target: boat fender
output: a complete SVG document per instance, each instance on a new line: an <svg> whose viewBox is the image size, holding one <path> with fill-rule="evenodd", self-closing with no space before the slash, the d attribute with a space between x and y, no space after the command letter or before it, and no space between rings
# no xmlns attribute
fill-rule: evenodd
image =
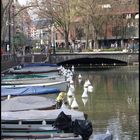
<svg viewBox="0 0 140 140"><path fill-rule="evenodd" d="M62 103L64 100L66 96L66 93L64 92L60 92L56 99L57 104L56 102L56 108L60 108L62 104Z"/></svg>

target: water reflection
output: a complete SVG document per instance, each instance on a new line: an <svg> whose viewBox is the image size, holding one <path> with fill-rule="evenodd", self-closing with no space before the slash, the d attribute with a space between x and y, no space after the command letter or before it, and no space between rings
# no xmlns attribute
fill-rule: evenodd
<svg viewBox="0 0 140 140"><path fill-rule="evenodd" d="M139 139L139 129L138 125L139 119L138 121L139 99L139 77L138 79L139 74L138 67L126 66L124 67L119 67L115 69L108 70L102 71L87 71L83 70L77 71L75 70L75 95L79 108L80 111L83 111L88 114L88 119L92 120L93 126L93 130L94 130L93 134L106 133L107 129L113 134L114 138L114 140L131 140L135 140ZM91 93L88 92L88 96L85 103L83 103L83 98L81 97L83 93L83 88L84 84L87 79L90 81L94 88L94 91ZM79 85L78 76L80 73L82 76L82 80L80 84Z"/></svg>
<svg viewBox="0 0 140 140"><path fill-rule="evenodd" d="M87 103L88 99L89 98L82 98L82 99L84 106L85 107Z"/></svg>

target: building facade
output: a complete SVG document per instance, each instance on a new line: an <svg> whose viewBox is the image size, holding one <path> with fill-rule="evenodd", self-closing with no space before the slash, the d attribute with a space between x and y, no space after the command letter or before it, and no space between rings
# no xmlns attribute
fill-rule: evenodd
<svg viewBox="0 0 140 140"><path fill-rule="evenodd" d="M102 25L102 30L103 34L100 34L97 38L99 44L99 48L109 48L116 45L117 43L117 47L128 47L128 45L137 44L139 44L139 8L138 1L136 0L112 0L111 4L104 4L100 5L101 7L102 8L107 10L108 12L105 13L109 14L104 16L110 16L110 17L107 22ZM81 28L83 27L79 28L80 27L75 25L80 25L82 18L78 17L77 17L75 21L74 20L70 30L69 37L69 41L74 40L78 42L86 42L86 34L85 27ZM64 42L64 34L60 33L57 30L56 33L56 38L55 42L60 42L58 43ZM93 37L93 32L90 32L89 35L89 46L94 42Z"/></svg>

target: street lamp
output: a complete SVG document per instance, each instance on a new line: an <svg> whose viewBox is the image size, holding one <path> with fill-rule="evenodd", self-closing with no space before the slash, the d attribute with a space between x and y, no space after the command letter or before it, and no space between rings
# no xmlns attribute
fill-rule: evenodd
<svg viewBox="0 0 140 140"><path fill-rule="evenodd" d="M134 53L134 37L132 40L133 50Z"/></svg>
<svg viewBox="0 0 140 140"><path fill-rule="evenodd" d="M51 27L51 31L52 41L51 39L53 50L53 54L55 54L55 36L54 25L52 25Z"/></svg>
<svg viewBox="0 0 140 140"><path fill-rule="evenodd" d="M15 16L14 18L15 10L15 5L13 3L12 7L12 11L13 23L13 36L12 49L11 50L14 55L15 53L15 48L14 44L15 40L14 41L15 31L15 24L14 26L15 22Z"/></svg>
<svg viewBox="0 0 140 140"><path fill-rule="evenodd" d="M8 11L9 17L9 22L8 20L9 24L8 22L9 28L9 46L8 46L11 52L11 11L10 7L11 9L10 5L8 10L10 11Z"/></svg>

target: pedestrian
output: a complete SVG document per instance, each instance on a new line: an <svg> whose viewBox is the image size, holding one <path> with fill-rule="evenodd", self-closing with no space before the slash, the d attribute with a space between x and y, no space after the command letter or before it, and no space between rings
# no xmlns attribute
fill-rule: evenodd
<svg viewBox="0 0 140 140"><path fill-rule="evenodd" d="M80 43L78 43L77 47L78 45L78 52L80 52L80 46L81 48Z"/></svg>
<svg viewBox="0 0 140 140"><path fill-rule="evenodd" d="M47 55L48 51L48 45L46 45L45 48L45 52Z"/></svg>
<svg viewBox="0 0 140 140"><path fill-rule="evenodd" d="M70 52L73 52L73 48L71 43L69 43L69 46Z"/></svg>
<svg viewBox="0 0 140 140"><path fill-rule="evenodd" d="M118 48L118 44L116 40L115 44L115 48Z"/></svg>

